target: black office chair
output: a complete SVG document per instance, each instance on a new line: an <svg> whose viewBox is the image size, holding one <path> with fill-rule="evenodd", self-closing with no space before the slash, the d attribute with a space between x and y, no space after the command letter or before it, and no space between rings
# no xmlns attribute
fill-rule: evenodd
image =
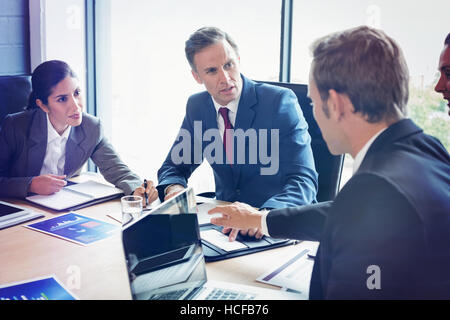
<svg viewBox="0 0 450 320"><path fill-rule="evenodd" d="M318 181L319 185L317 197L318 202L333 200L338 193L343 165L344 159L344 155L335 156L330 153L324 140L321 132L313 116L311 101L307 96L307 85L301 84L274 82L259 81L258 82L284 87L291 89L297 97L304 116L309 126L308 131L311 137L311 146L314 158L316 169L318 173Z"/></svg>
<svg viewBox="0 0 450 320"><path fill-rule="evenodd" d="M31 76L27 75L18 75L16 76L0 76L0 126L7 114L15 113L24 110L28 103L28 98L31 91Z"/></svg>

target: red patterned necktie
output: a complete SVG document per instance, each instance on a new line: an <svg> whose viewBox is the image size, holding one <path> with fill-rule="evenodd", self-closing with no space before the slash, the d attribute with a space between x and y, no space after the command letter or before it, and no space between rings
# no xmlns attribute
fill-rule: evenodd
<svg viewBox="0 0 450 320"><path fill-rule="evenodd" d="M229 165L233 163L233 134L231 130L229 129L233 129L233 127L229 119L228 114L229 109L225 107L221 107L220 109L219 107L219 112L223 118L224 120L225 127L223 135L223 142L226 154L228 161Z"/></svg>

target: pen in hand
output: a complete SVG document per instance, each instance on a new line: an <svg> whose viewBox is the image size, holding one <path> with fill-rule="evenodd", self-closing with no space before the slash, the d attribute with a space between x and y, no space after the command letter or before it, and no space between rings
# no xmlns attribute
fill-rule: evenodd
<svg viewBox="0 0 450 320"><path fill-rule="evenodd" d="M148 204L148 195L146 190L147 188L147 181L148 180L144 179L144 187L145 191L144 189L145 202L145 206L149 205Z"/></svg>

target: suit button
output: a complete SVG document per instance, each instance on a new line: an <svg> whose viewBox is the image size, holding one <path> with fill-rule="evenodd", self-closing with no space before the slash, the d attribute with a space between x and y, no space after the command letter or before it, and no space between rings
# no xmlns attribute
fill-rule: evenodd
<svg viewBox="0 0 450 320"><path fill-rule="evenodd" d="M240 195L240 189L236 189L237 196L238 195Z"/></svg>

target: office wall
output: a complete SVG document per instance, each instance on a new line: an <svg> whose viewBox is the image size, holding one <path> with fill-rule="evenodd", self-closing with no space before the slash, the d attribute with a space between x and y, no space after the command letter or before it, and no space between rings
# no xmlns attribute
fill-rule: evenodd
<svg viewBox="0 0 450 320"><path fill-rule="evenodd" d="M30 72L29 45L29 16L28 12L29 0L0 0L0 75L14 75L29 74Z"/></svg>

